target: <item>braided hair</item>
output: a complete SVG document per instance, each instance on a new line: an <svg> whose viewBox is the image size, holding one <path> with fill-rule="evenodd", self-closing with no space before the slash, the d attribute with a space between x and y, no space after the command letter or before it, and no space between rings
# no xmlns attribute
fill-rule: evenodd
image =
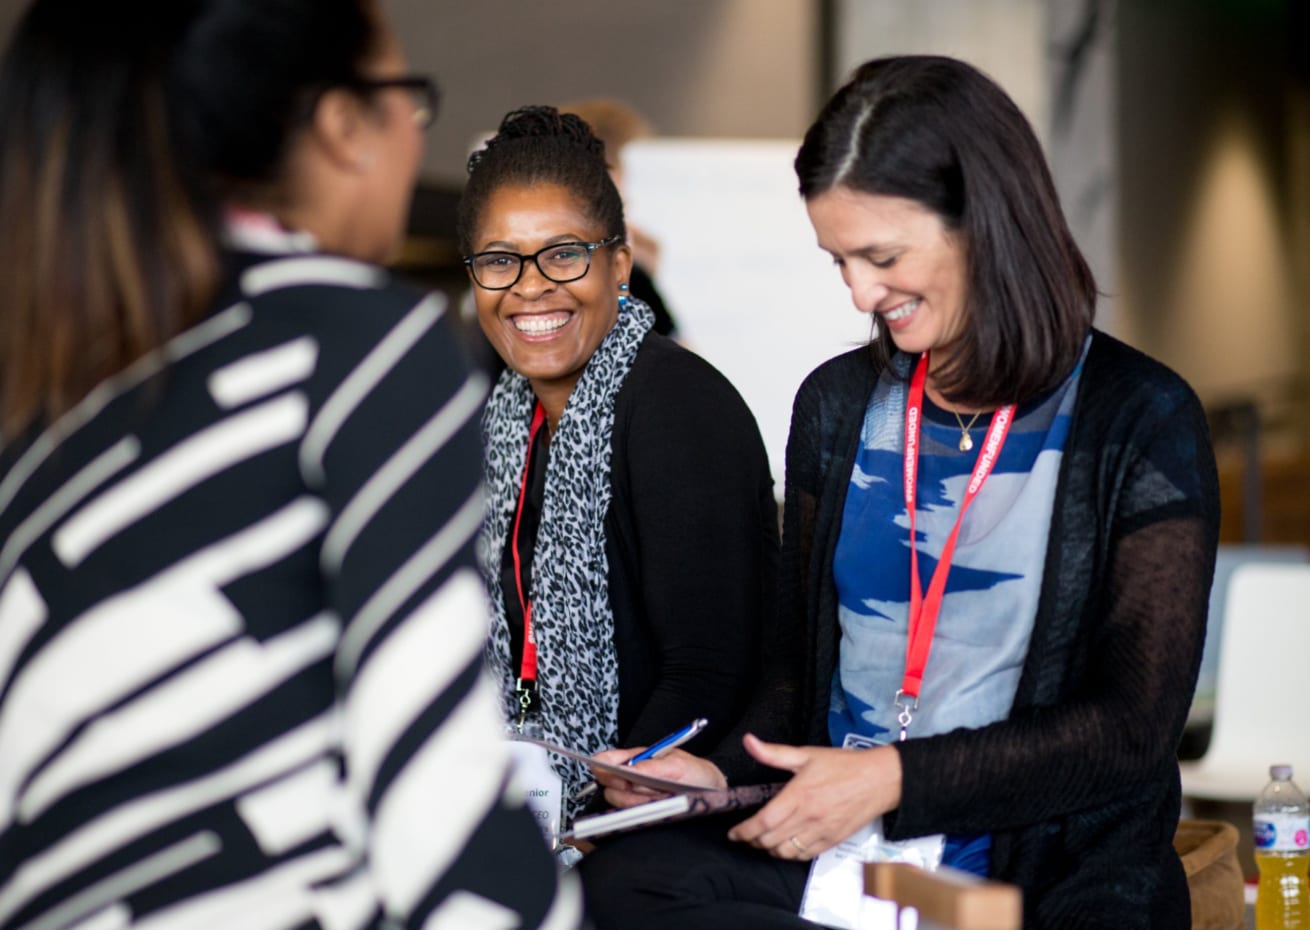
<svg viewBox="0 0 1310 930"><path fill-rule="evenodd" d="M461 250L466 256L473 251L473 239L486 203L494 192L507 186L559 185L573 193L587 216L603 228L604 237L627 236L621 198L607 168L604 144L581 118L549 106L527 106L510 111L502 120L497 133L469 157L467 168L469 176L458 207L457 232Z"/></svg>

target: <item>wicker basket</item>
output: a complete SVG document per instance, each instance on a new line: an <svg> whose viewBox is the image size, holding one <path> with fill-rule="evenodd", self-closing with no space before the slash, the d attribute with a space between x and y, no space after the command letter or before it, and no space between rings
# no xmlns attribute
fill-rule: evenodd
<svg viewBox="0 0 1310 930"><path fill-rule="evenodd" d="M1245 910L1242 873L1237 856L1238 831L1231 823L1219 821L1185 819L1180 822L1174 838L1174 846L1182 861L1190 891L1193 930L1243 930Z"/></svg>

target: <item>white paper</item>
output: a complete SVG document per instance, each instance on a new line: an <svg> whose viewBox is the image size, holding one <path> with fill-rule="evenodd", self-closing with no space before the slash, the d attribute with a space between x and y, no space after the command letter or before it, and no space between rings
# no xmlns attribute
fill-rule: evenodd
<svg viewBox="0 0 1310 930"><path fill-rule="evenodd" d="M864 865L870 862L907 862L932 871L940 865L945 837L937 835L896 842L886 840L882 834L882 824L879 818L839 844L823 853L813 861L803 897L800 917L843 930L898 930L898 926L904 930L904 918L898 923L898 910L896 904L864 894ZM917 920L911 920L910 930L917 924Z"/></svg>

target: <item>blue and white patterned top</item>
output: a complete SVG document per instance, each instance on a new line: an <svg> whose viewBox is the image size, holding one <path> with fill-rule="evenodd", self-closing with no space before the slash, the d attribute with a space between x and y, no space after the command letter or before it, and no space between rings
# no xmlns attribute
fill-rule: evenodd
<svg viewBox="0 0 1310 930"><path fill-rule="evenodd" d="M1010 710L1027 650L1037 606L1058 473L1082 367L1081 363L1056 390L1020 408L994 469L963 521L910 736L923 737L962 727L980 727L1005 717ZM894 697L902 682L906 658L910 567L909 522L903 494L904 424L908 384L885 373L869 401L833 564L842 634L830 705L829 728L833 745L841 745L849 732L882 742L895 741L899 731ZM953 525L990 419L982 416L973 427L974 450L962 454L958 447L961 431L955 417L925 400L916 521L921 582L925 591ZM912 360L900 355L892 361L904 377Z"/></svg>

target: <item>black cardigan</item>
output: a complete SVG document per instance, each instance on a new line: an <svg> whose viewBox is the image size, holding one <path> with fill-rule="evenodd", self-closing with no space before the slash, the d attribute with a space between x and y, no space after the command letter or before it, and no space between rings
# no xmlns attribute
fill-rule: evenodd
<svg viewBox="0 0 1310 930"><path fill-rule="evenodd" d="M1095 333L1082 376L1070 436L1063 456L1035 626L1014 704L1007 720L899 744L904 776L901 806L884 819L889 837L981 832L993 833L992 875L1024 888L1025 927L1188 928L1190 921L1186 881L1171 842L1179 815L1180 791L1175 751L1193 691L1202 645L1218 528L1217 478L1203 412L1191 389L1171 371L1111 337ZM832 360L810 375L796 397L788 445L783 548L777 619L768 644L769 671L741 726L712 755L733 781L763 777L741 750L739 736L748 731L780 741L827 745L827 710L839 639L832 560L863 417L880 369L871 352L862 348Z"/></svg>
<svg viewBox="0 0 1310 930"><path fill-rule="evenodd" d="M721 739L737 720L759 678L765 592L777 568L778 516L766 452L754 416L728 380L700 357L653 332L646 336L616 399L611 462L612 500L605 522L610 599L614 617L620 692L618 721L620 745L646 745L704 715L711 725L687 748L703 752Z"/></svg>

